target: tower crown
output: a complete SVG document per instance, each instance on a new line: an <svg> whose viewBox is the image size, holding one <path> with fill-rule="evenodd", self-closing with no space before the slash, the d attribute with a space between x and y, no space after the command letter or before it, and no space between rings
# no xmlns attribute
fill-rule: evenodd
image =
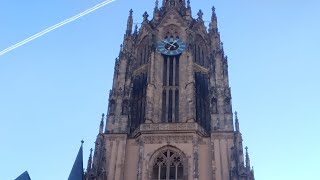
<svg viewBox="0 0 320 180"><path fill-rule="evenodd" d="M133 19L133 10L129 11L126 31L119 55L116 59L112 90L110 91L108 111L106 116L102 115L99 132L97 137L93 160L89 159L88 166L90 177L85 180L121 179L128 180L140 180L155 179L159 180L180 179L222 179L237 180L241 178L248 180L254 180L250 167L249 155L246 150L246 162L244 158L242 142L237 113L234 126L228 71L228 60L225 55L217 26L216 10L212 7L212 16L209 29L205 25L203 18L204 13L200 10L194 18L191 14L190 0L162 0L162 5L159 5L159 0L155 0L153 16L145 11L139 31L137 24L132 33ZM217 164L214 159L221 159ZM216 149L220 150L212 153Z"/></svg>

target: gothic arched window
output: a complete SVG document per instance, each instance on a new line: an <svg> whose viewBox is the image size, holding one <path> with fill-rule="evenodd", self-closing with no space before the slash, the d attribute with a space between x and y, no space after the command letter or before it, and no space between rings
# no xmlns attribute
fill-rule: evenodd
<svg viewBox="0 0 320 180"><path fill-rule="evenodd" d="M196 43L194 45L193 55L194 57L194 62L198 64L199 65L206 67L208 66L207 58L208 54L208 49L206 45L206 43L203 38L199 35L197 35L196 38Z"/></svg>
<svg viewBox="0 0 320 180"><path fill-rule="evenodd" d="M140 44L138 50L138 58L137 56L138 60L136 66L138 67L147 63L148 63L150 55L150 48L149 39L148 37L144 37L140 43L138 44Z"/></svg>
<svg viewBox="0 0 320 180"><path fill-rule="evenodd" d="M129 104L128 100L124 100L122 103L122 115L128 115L128 108Z"/></svg>
<svg viewBox="0 0 320 180"><path fill-rule="evenodd" d="M131 127L131 131L134 131L140 124L144 123L145 117L146 96L146 91L148 79L147 81L147 73L143 73L133 78L133 86L131 91L131 95L130 108L131 106L130 113Z"/></svg>
<svg viewBox="0 0 320 180"><path fill-rule="evenodd" d="M196 86L195 90L196 96L196 120L202 127L208 131L210 130L210 104L208 83L209 83L207 75L200 72L196 72L195 75L195 80Z"/></svg>
<svg viewBox="0 0 320 180"><path fill-rule="evenodd" d="M115 99L114 101L113 99L109 101L109 110L108 114L110 115L114 115L116 107L116 104Z"/></svg>
<svg viewBox="0 0 320 180"><path fill-rule="evenodd" d="M162 151L158 155L154 160L152 168L152 180L183 180L184 178L184 168L183 157L178 153L169 148Z"/></svg>

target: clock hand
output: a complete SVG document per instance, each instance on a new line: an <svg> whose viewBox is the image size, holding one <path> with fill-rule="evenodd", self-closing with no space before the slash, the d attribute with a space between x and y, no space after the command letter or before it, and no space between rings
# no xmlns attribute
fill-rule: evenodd
<svg viewBox="0 0 320 180"><path fill-rule="evenodd" d="M171 44L172 43L167 43L170 45L169 49L173 46L175 48L177 47L173 44L175 44L177 40L176 40Z"/></svg>
<svg viewBox="0 0 320 180"><path fill-rule="evenodd" d="M175 41L171 43L165 40L162 41L169 45L169 48L173 47L171 46L175 47L177 46L173 44L176 43L177 40L175 40Z"/></svg>
<svg viewBox="0 0 320 180"><path fill-rule="evenodd" d="M170 48L173 46L174 47L176 47L174 44L176 41L171 44L170 42L164 40L162 41L166 43L166 44L170 45L169 49Z"/></svg>

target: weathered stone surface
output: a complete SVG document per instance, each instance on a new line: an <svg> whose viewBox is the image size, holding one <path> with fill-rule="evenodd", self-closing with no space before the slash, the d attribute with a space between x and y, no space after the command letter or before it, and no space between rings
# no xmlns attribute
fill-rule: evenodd
<svg viewBox="0 0 320 180"><path fill-rule="evenodd" d="M118 57L115 62L115 69L112 89L110 93L106 128L102 133L103 122L98 135L92 163L88 165L86 180L153 180L157 179L202 180L237 180L241 179L254 180L253 172L250 167L249 157L246 152L246 162L244 158L241 133L239 131L237 116L236 120L236 130L234 130L231 96L228 73L228 64L217 27L217 18L213 8L211 23L207 31L202 18L203 14L200 10L196 18L191 17L190 1L180 0L163 0L162 6L158 9L158 0L153 14L154 18L150 20L149 15L144 13L144 18L141 28L132 31L133 20L132 11L130 11L123 45ZM168 38L181 39L187 45L182 54L174 56L162 55L157 48L158 42ZM173 41L167 43L166 48L173 50L180 46Z"/></svg>

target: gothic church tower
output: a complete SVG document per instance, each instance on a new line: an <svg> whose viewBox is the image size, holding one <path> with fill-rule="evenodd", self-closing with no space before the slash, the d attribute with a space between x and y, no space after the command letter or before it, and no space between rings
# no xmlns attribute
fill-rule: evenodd
<svg viewBox="0 0 320 180"><path fill-rule="evenodd" d="M115 62L113 87L110 93L108 111L106 117L102 116L99 133L97 137L94 153L90 155L86 174L86 180L254 180L254 174L251 168L248 152L244 155L241 136L237 114L233 117L230 88L228 78L228 63L223 48L217 26L217 19L214 8L212 8L212 16L208 31L202 18L203 14L201 10L197 13L196 19L191 16L190 0L163 0L161 8L157 0L151 21L147 12L143 13L143 21L140 29L136 26L133 31L133 11L131 10L128 18L127 27L119 56ZM104 127L105 118L107 123Z"/></svg>

